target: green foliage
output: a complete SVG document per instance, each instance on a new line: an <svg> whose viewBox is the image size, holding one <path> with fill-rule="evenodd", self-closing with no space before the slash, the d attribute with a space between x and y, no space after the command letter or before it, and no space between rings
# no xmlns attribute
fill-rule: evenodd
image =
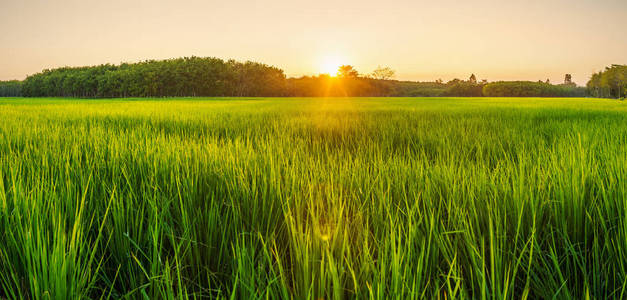
<svg viewBox="0 0 627 300"><path fill-rule="evenodd" d="M465 82L457 82L450 84L444 93L444 95L449 96L472 97L483 97L483 84L477 84L475 79L473 83L472 79L471 81Z"/></svg>
<svg viewBox="0 0 627 300"><path fill-rule="evenodd" d="M282 96L284 91L285 77L282 70L262 64L253 62L242 63L231 60L226 62L220 59L211 58L188 57L158 61L154 60L131 64L111 65L103 65L91 67L65 68L44 71L26 78L23 85L23 95L30 97L39 97L43 96L54 97L109 98L122 97L162 97L185 96Z"/></svg>
<svg viewBox="0 0 627 300"><path fill-rule="evenodd" d="M541 82L521 81L501 81L486 84L483 88L483 95L487 97L581 97L585 96L586 89L572 84L553 85L548 83Z"/></svg>
<svg viewBox="0 0 627 300"><path fill-rule="evenodd" d="M339 68L337 78L326 75L308 76L287 79L281 69L254 62L225 61L215 58L188 57L184 58L128 64L72 68L68 67L49 70L30 76L23 82L0 82L0 96L54 97L101 98L143 97L243 96L340 97L369 96L402 97L428 96L491 97L581 97L586 95L586 89L571 83L552 85L548 83L520 81L487 83L486 81L478 82L473 73L467 81L455 79L445 84L440 81L432 82L420 82L389 80L395 73L389 68L377 68L371 77L360 76L353 66L344 65ZM603 73L595 74L588 85L589 94L600 97L625 95L625 66L614 65Z"/></svg>
<svg viewBox="0 0 627 300"><path fill-rule="evenodd" d="M442 96L446 93L447 85L440 82L421 82L403 81L399 81L394 84L394 95L402 97L435 97Z"/></svg>
<svg viewBox="0 0 627 300"><path fill-rule="evenodd" d="M12 81L0 81L0 97L20 97L22 94L22 82L20 81L14 80Z"/></svg>
<svg viewBox="0 0 627 300"><path fill-rule="evenodd" d="M626 299L627 289L627 107L621 102L595 99L437 98L339 99L216 99L139 100L0 99L0 298L19 299L141 298L146 299L224 298L239 299L389 299L587 299Z"/></svg>
<svg viewBox="0 0 627 300"><path fill-rule="evenodd" d="M591 96L605 98L623 98L627 97L627 65L617 65L615 64L610 67L606 67L605 71L600 72L593 74L591 78L587 84L588 92Z"/></svg>
<svg viewBox="0 0 627 300"><path fill-rule="evenodd" d="M205 58L192 57L157 61L152 60L134 64L104 65L90 67L62 68L47 70L28 77L23 83L23 95L29 97L67 97L90 98L213 96L313 96L317 97L332 96L441 96L446 86L441 84L387 80L393 73L390 68L380 70L382 78L359 77L358 72L350 65L340 67L340 76L336 78L324 75L286 79L282 70L253 62L240 63L232 60L226 61L215 58ZM19 96L16 94L8 94L4 96Z"/></svg>

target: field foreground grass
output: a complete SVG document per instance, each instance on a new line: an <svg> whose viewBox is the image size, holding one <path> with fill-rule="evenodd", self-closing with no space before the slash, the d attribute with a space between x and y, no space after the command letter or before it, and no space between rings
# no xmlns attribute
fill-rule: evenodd
<svg viewBox="0 0 627 300"><path fill-rule="evenodd" d="M0 298L64 299L121 297L150 299L219 297L241 299L441 298L523 299L528 298L627 298L627 102L596 99L430 98L343 98L339 99L202 99L140 100L0 99Z"/></svg>

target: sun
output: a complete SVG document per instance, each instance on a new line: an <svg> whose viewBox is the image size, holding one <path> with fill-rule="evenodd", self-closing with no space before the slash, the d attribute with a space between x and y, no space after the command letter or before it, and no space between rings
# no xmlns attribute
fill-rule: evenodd
<svg viewBox="0 0 627 300"><path fill-rule="evenodd" d="M337 76L338 70L338 69L342 64L342 59L338 56L332 55L330 55L325 57L321 60L320 69L320 73L323 74L327 74L334 77Z"/></svg>

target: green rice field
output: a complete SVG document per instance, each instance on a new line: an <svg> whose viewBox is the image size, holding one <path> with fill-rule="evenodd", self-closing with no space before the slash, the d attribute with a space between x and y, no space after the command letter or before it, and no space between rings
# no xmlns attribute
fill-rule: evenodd
<svg viewBox="0 0 627 300"><path fill-rule="evenodd" d="M0 299L204 299L209 298L256 299L627 299L627 102L607 99L557 98L251 98L112 99L102 100L0 98Z"/></svg>

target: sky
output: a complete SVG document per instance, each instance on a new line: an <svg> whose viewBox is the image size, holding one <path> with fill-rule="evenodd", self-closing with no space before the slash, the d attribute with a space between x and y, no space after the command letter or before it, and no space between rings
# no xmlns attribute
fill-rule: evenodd
<svg viewBox="0 0 627 300"><path fill-rule="evenodd" d="M0 80L22 79L43 69L67 66L79 66L192 56L257 61L282 68L288 76L313 75L326 72L338 64L351 64L362 74L369 73L379 65L390 67L396 71L396 79L425 81L458 79L467 79L473 72L479 79L496 80L549 80L554 83L562 82L566 73L570 73L577 84L585 85L591 74L613 63L627 64L627 0L466 1L336 0L301 1L297 0L240 1L236 0L205 1L195 0L162 1L158 0L62 0L52 1L30 0L0 0Z"/></svg>

